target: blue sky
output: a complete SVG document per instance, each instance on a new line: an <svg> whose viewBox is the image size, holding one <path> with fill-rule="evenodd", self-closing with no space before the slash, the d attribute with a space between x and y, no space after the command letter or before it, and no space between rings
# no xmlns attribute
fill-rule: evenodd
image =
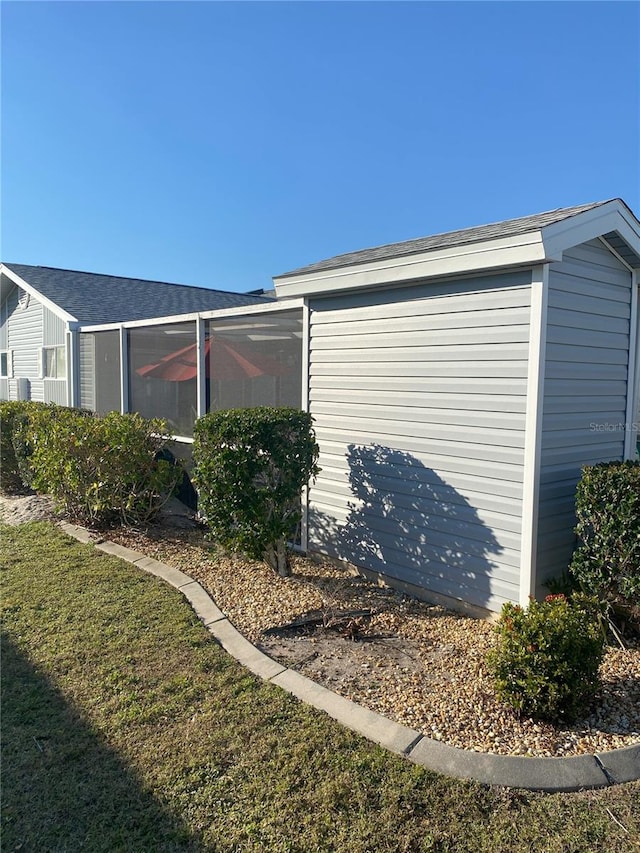
<svg viewBox="0 0 640 853"><path fill-rule="evenodd" d="M2 1L2 260L204 285L238 291L271 286L271 276L346 251L617 196L640 214L639 4L631 2L18 2Z"/></svg>

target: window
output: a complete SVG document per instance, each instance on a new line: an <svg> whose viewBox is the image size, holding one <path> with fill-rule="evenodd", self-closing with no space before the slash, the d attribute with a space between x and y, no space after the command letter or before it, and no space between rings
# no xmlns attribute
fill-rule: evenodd
<svg viewBox="0 0 640 853"><path fill-rule="evenodd" d="M13 373L12 368L12 352L9 350L2 350L0 353L0 378L12 378Z"/></svg>
<svg viewBox="0 0 640 853"><path fill-rule="evenodd" d="M43 353L43 375L45 378L66 379L66 349L64 345L63 346L49 347L44 348Z"/></svg>

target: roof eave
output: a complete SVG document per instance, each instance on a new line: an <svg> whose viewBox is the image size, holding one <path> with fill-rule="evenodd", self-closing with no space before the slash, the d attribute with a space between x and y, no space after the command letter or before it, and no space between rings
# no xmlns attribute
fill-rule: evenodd
<svg viewBox="0 0 640 853"><path fill-rule="evenodd" d="M640 260L640 224L626 204L619 199L613 199L605 204L577 215L543 227L541 231L545 252L550 256L561 256L563 252L572 247L616 231Z"/></svg>
<svg viewBox="0 0 640 853"><path fill-rule="evenodd" d="M47 309L64 321L71 324L75 324L79 322L77 318L55 303L23 279L8 266L4 264L0 264L0 274L4 274L8 278L16 285L39 301Z"/></svg>
<svg viewBox="0 0 640 853"><path fill-rule="evenodd" d="M534 265L560 260L562 255L551 254L544 244L540 229L518 235L461 245L366 263L293 275L278 276L273 278L278 298L321 295L356 289L363 289L424 279L495 269Z"/></svg>

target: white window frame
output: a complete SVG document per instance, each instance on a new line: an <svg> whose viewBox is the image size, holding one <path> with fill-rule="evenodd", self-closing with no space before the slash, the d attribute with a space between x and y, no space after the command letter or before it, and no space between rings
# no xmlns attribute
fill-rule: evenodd
<svg viewBox="0 0 640 853"><path fill-rule="evenodd" d="M57 344L59 345L54 345L43 347L41 351L41 357L40 374L41 378L56 381L66 380L67 376L67 354L65 344ZM47 375L47 354L52 351L55 353L55 357L54 361L56 366L56 376ZM64 370L62 375L58 375L58 351L62 350L64 357Z"/></svg>
<svg viewBox="0 0 640 853"><path fill-rule="evenodd" d="M10 349L4 349L0 351L0 379L13 379L13 351ZM6 360L7 368L6 372L2 372L2 356L6 356Z"/></svg>

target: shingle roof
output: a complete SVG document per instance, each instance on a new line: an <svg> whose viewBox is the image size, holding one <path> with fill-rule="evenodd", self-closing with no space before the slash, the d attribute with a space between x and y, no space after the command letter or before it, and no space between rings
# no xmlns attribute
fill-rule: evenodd
<svg viewBox="0 0 640 853"><path fill-rule="evenodd" d="M144 280L46 267L7 263L7 267L53 303L84 324L97 324L135 320L267 303L273 301L263 297L170 283Z"/></svg>
<svg viewBox="0 0 640 853"><path fill-rule="evenodd" d="M515 219L459 230L434 235L342 254L294 270L275 277L279 278L326 270L419 253L426 251L457 246L476 242L513 236L542 228L547 225L563 220L608 203L608 200L579 206L564 208Z"/></svg>

